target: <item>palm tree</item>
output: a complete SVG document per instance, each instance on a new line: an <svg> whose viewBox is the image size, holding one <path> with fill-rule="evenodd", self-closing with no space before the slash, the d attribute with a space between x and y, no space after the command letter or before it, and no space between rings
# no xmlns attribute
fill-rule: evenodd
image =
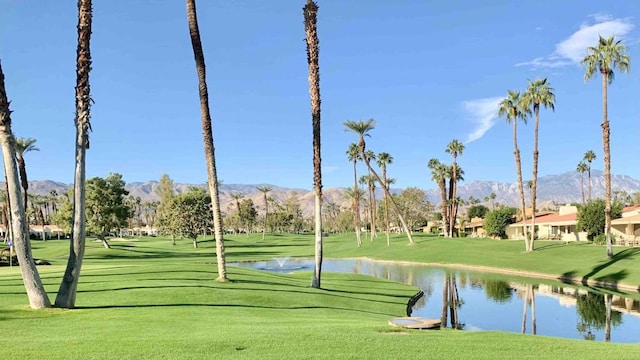
<svg viewBox="0 0 640 360"><path fill-rule="evenodd" d="M489 198L492 202L492 208L496 209L495 208L495 200L497 196L496 195L493 191L489 196Z"/></svg>
<svg viewBox="0 0 640 360"><path fill-rule="evenodd" d="M588 166L584 161L580 161L582 162L579 162L575 170L581 174L581 190L582 202L583 206L587 203L585 203L584 182L584 173L588 171Z"/></svg>
<svg viewBox="0 0 640 360"><path fill-rule="evenodd" d="M390 154L385 152L378 153L377 165L382 169L382 178L383 182L382 186L388 189L387 166L393 162L393 158ZM388 201L387 192L384 192L384 200L385 222L385 230L387 241L387 246L391 245L390 244L389 224L388 205Z"/></svg>
<svg viewBox="0 0 640 360"><path fill-rule="evenodd" d="M458 155L462 155L465 147L463 143L454 138L447 146L445 152L450 154L453 156L452 179L452 183L451 192L452 194L451 198L456 200L457 196L456 194L457 188L457 174L458 176L457 159ZM454 229L456 221L455 215L454 215L451 221L450 226L450 234L453 234ZM451 209L451 214L455 214L454 208ZM454 206L454 204L451 205Z"/></svg>
<svg viewBox="0 0 640 360"><path fill-rule="evenodd" d="M427 167L432 171L431 179L438 184L440 190L441 200L441 209L443 225L443 230L445 237L449 233L448 220L448 215L449 211L447 205L447 200L446 177L447 167L438 160L434 158L429 160Z"/></svg>
<svg viewBox="0 0 640 360"><path fill-rule="evenodd" d="M236 208L238 215L238 217L239 225L242 226L242 218L240 214L240 199L241 199L245 196L241 193L234 192L230 194L230 196L234 201L235 199Z"/></svg>
<svg viewBox="0 0 640 360"><path fill-rule="evenodd" d="M533 173L531 193L532 214L531 225L533 234L535 234L535 219L536 209L537 187L538 159L539 158L538 145L539 113L541 106L555 110L555 95L553 89L547 81L547 78L541 79L538 78L533 81L529 80L529 84L523 95L523 102L527 108L532 108L535 115L534 138L533 163ZM529 251L534 251L534 242L535 236L532 234Z"/></svg>
<svg viewBox="0 0 640 360"><path fill-rule="evenodd" d="M265 235L267 226L268 212L268 199L267 195L272 189L271 187L264 185L266 186L261 186L257 187L258 190L263 193L264 205L265 209L264 224L262 238L262 240L265 240Z"/></svg>
<svg viewBox="0 0 640 360"><path fill-rule="evenodd" d="M343 122L347 131L351 131L357 134L359 138L358 146L359 152L371 174L373 174L377 181L381 184L383 183L381 179L371 166L370 162L367 156L365 156L366 152L366 143L364 137L369 136L369 131L373 130L375 126L375 119L370 119L365 121L347 121ZM397 215L409 240L409 244L415 244L410 230L407 226L405 221L394 200L391 196L388 189L382 186L384 191L389 198L393 208Z"/></svg>
<svg viewBox="0 0 640 360"><path fill-rule="evenodd" d="M513 129L514 151L517 173L518 184L519 188L522 213L524 215L526 210L521 167L520 152L517 143L517 124L518 120L522 120L526 125L527 115L531 112L525 105L518 91L509 90L507 97L500 102L498 113L500 117L505 116L507 123L513 123ZM529 241L527 231L527 227L525 223L524 228L525 247L526 251L530 251Z"/></svg>
<svg viewBox="0 0 640 360"><path fill-rule="evenodd" d="M353 163L354 182L353 193L354 194L353 201L354 223L354 231L355 229L357 244L359 248L361 245L360 222L360 214L359 203L360 203L358 187L357 170L357 161L362 158L359 151L358 145L354 143L351 143L346 153L349 161Z"/></svg>
<svg viewBox="0 0 640 360"><path fill-rule="evenodd" d="M588 179L588 200L591 201L591 165L592 161L596 159L596 155L594 151L592 150L588 150L584 155L583 160L586 161L587 165Z"/></svg>
<svg viewBox="0 0 640 360"><path fill-rule="evenodd" d="M623 73L628 73L630 69L630 57L626 53L628 49L620 40L616 41L613 36L606 39L599 35L599 41L597 46L587 48L587 54L581 63L586 69L584 80L586 82L594 76L597 70L602 74L603 110L603 121L601 125L603 137L604 163L605 191L605 233L607 244L607 255L609 258L613 257L613 252L611 238L611 183L610 168L611 164L610 153L610 129L608 117L607 98L607 86L614 81L614 68Z"/></svg>
<svg viewBox="0 0 640 360"><path fill-rule="evenodd" d="M314 272L312 280L312 287L316 288L320 288L323 245L322 232L322 187L321 164L321 124L319 58L319 43L316 24L318 7L316 3L312 0L308 0L303 9L307 50L307 57L309 69L309 87L311 102L312 128L313 136L313 150L315 205L315 263Z"/></svg>
<svg viewBox="0 0 640 360"><path fill-rule="evenodd" d="M198 79L202 129L207 172L208 186L212 204L214 235L216 242L216 248L218 275L215 281L224 282L228 280L226 269L225 253L222 222L219 197L219 187L215 159L215 153L211 118L209 104L209 99L206 78L206 70L204 57L198 24L195 0L186 0L187 19Z"/></svg>
<svg viewBox="0 0 640 360"><path fill-rule="evenodd" d="M371 233L371 241L373 241L375 237L377 237L376 229L377 213L377 202L375 194L376 186L376 180L374 176L369 172L366 182L369 194L369 202L370 204L369 209L370 213ZM376 154L370 150L366 150L365 155L369 161L376 160Z"/></svg>
<svg viewBox="0 0 640 360"><path fill-rule="evenodd" d="M92 23L92 0L78 0L78 35L76 72L75 103L76 110L75 115L76 136L75 143L75 168L73 198L73 214L72 218L73 228L69 255L66 268L55 301L56 306L64 308L71 308L75 307L77 288L85 249L86 225L85 202L86 158L86 151L89 147L89 132L91 128L90 120L91 118L90 109L92 101L90 94L89 74L91 69L91 62L90 43Z"/></svg>
<svg viewBox="0 0 640 360"><path fill-rule="evenodd" d="M28 199L27 195L28 187L28 179L26 169L26 164L24 158L24 154L33 151L40 151L35 145L37 140L32 138L22 138L18 137L20 138L16 138L16 160L18 164L21 183L22 187L24 191L24 205L26 210L28 206Z"/></svg>
<svg viewBox="0 0 640 360"><path fill-rule="evenodd" d="M31 246L28 236L25 210L20 189L18 170L16 164L15 139L11 127L11 112L5 88L4 74L0 62L0 142L4 164L7 188L7 193L9 197L14 247L19 261L23 280L31 308L38 309L50 307L50 302L32 256Z"/></svg>

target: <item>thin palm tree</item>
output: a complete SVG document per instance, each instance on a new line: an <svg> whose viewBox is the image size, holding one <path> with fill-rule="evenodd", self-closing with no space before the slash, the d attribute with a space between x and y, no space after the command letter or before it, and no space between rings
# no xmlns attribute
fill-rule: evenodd
<svg viewBox="0 0 640 360"><path fill-rule="evenodd" d="M393 162L393 158L390 154L385 152L380 152L377 157L377 165L381 168L383 184L380 185L388 189L387 166ZM388 205L388 201L387 192L384 192L384 201L385 231L387 242L387 246L391 245L390 244L389 222Z"/></svg>
<svg viewBox="0 0 640 360"><path fill-rule="evenodd" d="M587 48L587 54L581 62L586 68L584 80L587 82L599 71L602 77L603 117L602 128L604 159L605 195L605 233L607 245L607 255L609 258L613 257L613 251L611 237L611 182L610 169L611 165L610 142L610 127L608 118L607 97L608 84L612 83L614 79L614 68L623 73L628 73L630 69L630 56L626 53L628 49L627 46L623 45L621 40L616 41L613 36L606 39L599 35L599 40L597 46Z"/></svg>
<svg viewBox="0 0 640 360"><path fill-rule="evenodd" d="M26 169L26 165L24 157L24 153L25 154L32 151L40 151L35 145L37 140L32 138L21 138L19 137L15 139L16 141L16 160L18 164L19 171L21 183L21 185L24 191L24 205L26 210L28 207L28 179Z"/></svg>
<svg viewBox="0 0 640 360"><path fill-rule="evenodd" d="M503 115L508 123L513 123L514 153L517 171L517 177L520 195L520 203L523 216L523 223L525 219L524 216L526 210L525 203L524 189L522 177L520 153L517 143L517 123L519 119L526 124L527 118L531 111L525 106L519 91L509 90L506 98L501 101L499 105L498 114L501 118ZM524 231L525 245L525 250L530 252L530 249L526 223L523 226Z"/></svg>
<svg viewBox="0 0 640 360"><path fill-rule="evenodd" d="M271 187L264 185L265 186L261 186L257 187L258 190L263 193L263 197L265 210L264 223L263 229L262 240L265 240L266 228L267 228L268 212L268 193L273 190L272 189Z"/></svg>
<svg viewBox="0 0 640 360"><path fill-rule="evenodd" d="M72 236L70 240L70 251L64 275L55 300L55 305L64 308L75 308L76 295L85 249L86 227L85 200L86 160L86 151L89 147L89 133L91 129L91 102L89 76L92 64L90 46L92 23L92 0L78 0L78 20L77 29L78 33L77 48L75 100L75 125L76 129L75 148L75 167L73 195Z"/></svg>
<svg viewBox="0 0 640 360"><path fill-rule="evenodd" d="M212 207L214 231L214 235L216 243L216 250L218 274L216 281L223 282L228 280L226 269L225 250L224 244L222 220L219 196L219 184L217 175L213 134L209 103L209 98L206 80L206 68L205 61L198 24L195 0L186 0L186 5L187 19L198 79L198 83L201 115L201 122L207 173L208 186L211 199Z"/></svg>
<svg viewBox="0 0 640 360"><path fill-rule="evenodd" d="M23 281L28 297L31 308L38 309L50 307L50 302L33 258L27 230L28 226L20 187L18 171L16 164L15 140L11 126L11 112L5 88L5 78L0 62L0 144L2 151L8 196L14 246L19 263Z"/></svg>
<svg viewBox="0 0 640 360"><path fill-rule="evenodd" d="M447 146L444 152L451 154L453 158L452 173L451 199L457 199L457 185L458 177L457 157L463 154L465 146L458 139L453 139ZM453 234L456 221L455 214L456 213L453 208L454 204L452 204L451 213L454 215L450 223L450 234Z"/></svg>
<svg viewBox="0 0 640 360"><path fill-rule="evenodd" d="M365 137L370 136L369 132L375 128L375 119L370 119L365 121L347 121L343 122L347 131L351 131L357 134L359 138L358 147L359 151L367 167L381 185L382 181L380 177L371 166L369 159L365 156L366 150L366 144ZM388 189L382 186L389 199L408 238L410 244L415 244L411 232L406 223L394 200L391 196Z"/></svg>
<svg viewBox="0 0 640 360"><path fill-rule="evenodd" d="M583 206L587 203L585 203L584 182L584 173L587 172L588 168L587 164L583 161L579 162L576 168L576 171L581 174L581 190L582 202Z"/></svg>
<svg viewBox="0 0 640 360"><path fill-rule="evenodd" d="M317 16L318 6L313 0L307 0L306 4L303 8L303 12L305 28L307 52L307 57L309 69L309 87L311 103L311 109L313 140L314 189L315 195L315 262L314 271L312 279L312 287L316 288L320 288L321 284L321 271L323 255L322 220L322 186L321 163L321 112L319 62L319 43L317 31Z"/></svg>
<svg viewBox="0 0 640 360"><path fill-rule="evenodd" d="M529 84L523 95L523 101L526 107L532 108L535 115L534 136L533 165L533 174L531 192L531 203L532 209L531 228L534 235L535 233L535 219L536 209L537 187L538 159L539 159L538 142L539 118L540 107L550 108L553 111L555 111L555 96L553 89L547 81L547 78L541 79L538 78L533 81L529 80ZM534 251L534 241L535 237L533 234L529 246L529 251Z"/></svg>
<svg viewBox="0 0 640 360"><path fill-rule="evenodd" d="M238 223L242 228L243 226L241 212L240 205L240 201L244 196L244 194L236 192L234 192L229 195L235 202L238 216Z"/></svg>
<svg viewBox="0 0 640 360"><path fill-rule="evenodd" d="M359 207L360 201L359 197L357 171L357 161L362 159L359 150L357 143L351 143L346 153L349 161L353 163L354 184L353 189L353 195L354 193L353 201L354 223L354 230L356 234L357 246L360 247L362 242L361 243L360 220L360 211Z"/></svg>
<svg viewBox="0 0 640 360"><path fill-rule="evenodd" d="M587 166L588 180L588 201L591 201L592 197L591 196L591 183L592 185L591 178L591 163L596 159L596 155L594 151L592 150L588 150L584 155L583 160L586 161Z"/></svg>
<svg viewBox="0 0 640 360"><path fill-rule="evenodd" d="M447 194L446 181L446 177L447 167L438 160L434 158L429 160L427 167L431 170L431 179L438 184L440 192L441 198L441 210L443 225L443 232L446 237L449 232L448 219Z"/></svg>
<svg viewBox="0 0 640 360"><path fill-rule="evenodd" d="M377 202L375 194L376 186L376 180L374 176L369 172L366 179L366 183L369 195L369 215L371 226L371 240L372 242L376 236L377 238L376 227L377 214L376 207ZM367 150L365 153L369 161L376 160L376 155L372 150Z"/></svg>

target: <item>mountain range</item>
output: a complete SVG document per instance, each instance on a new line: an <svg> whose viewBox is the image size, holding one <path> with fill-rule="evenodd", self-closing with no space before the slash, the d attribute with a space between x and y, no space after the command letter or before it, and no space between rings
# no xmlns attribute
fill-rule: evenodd
<svg viewBox="0 0 640 360"><path fill-rule="evenodd" d="M263 193L259 191L257 187L266 186L271 188L269 195L281 204L288 198L293 195L297 196L304 214L309 217L313 212L314 200L314 192L306 189L289 188L265 184L222 184L220 188L220 197L223 212L235 209L235 200L231 199L231 194L238 193L253 200L259 211L263 206ZM559 204L581 202L581 175L575 171L566 173L542 176L538 180L538 208L553 208ZM510 183L490 181L474 181L466 184L459 184L457 190L459 196L466 200L471 196L482 201L492 193L497 194L493 202L516 206L519 199L518 183ZM131 196L140 197L143 202L159 200L157 180L145 182L134 182L126 184L126 188ZM48 194L54 189L60 194L70 189L73 185L47 180L30 182L29 192L33 194ZM625 175L611 175L612 191L624 191L628 194L640 191L640 181ZM344 196L345 188L329 188L322 190L326 203L332 202L345 207L351 206ZM605 190L603 172L596 170L592 170L591 178L593 198L603 197ZM432 188L425 191L427 199L433 204L440 204L440 194L438 188ZM206 184L173 184L177 194L187 191L191 186L206 187ZM584 186L585 196L587 196L587 178L585 175ZM377 198L382 200L382 191L377 189ZM392 189L392 193L400 193L403 189ZM526 197L529 198L528 189L525 189ZM427 186L434 187L434 183L428 183Z"/></svg>

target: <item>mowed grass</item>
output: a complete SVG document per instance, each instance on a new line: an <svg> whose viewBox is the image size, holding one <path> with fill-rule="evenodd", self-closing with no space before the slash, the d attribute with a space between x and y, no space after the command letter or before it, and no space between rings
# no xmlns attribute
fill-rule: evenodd
<svg viewBox="0 0 640 360"><path fill-rule="evenodd" d="M181 240L173 247L167 239L143 238L136 241L113 242L111 250L103 249L99 243L89 241L75 310L30 311L17 268L0 268L0 325L5 335L1 354L6 359L321 359L413 359L417 358L504 359L576 358L585 359L640 359L640 345L593 342L497 332L434 331L400 330L386 324L391 317L404 316L407 300L418 290L410 286L359 275L324 273L321 290L309 288L311 273L278 274L228 267L231 283L217 283L213 240L201 242L201 248L193 249L189 241ZM357 249L351 235L326 237L325 257L366 257L410 261L464 263L495 266L534 264L533 255L547 261L573 248L573 260L540 265L545 272L560 269L592 272L597 263L587 265L585 257L593 256L599 261L605 260L603 247L555 246L530 254L521 253L522 243L471 239L454 240L419 236L417 245L405 246L406 238L397 235L389 248L380 238ZM283 256L308 257L313 256L313 236L271 235L263 242L258 235L226 238L228 261L257 260ZM34 242L34 257L50 260L53 265L38 267L53 301L66 261L67 241ZM601 276L631 260L634 266L626 270L624 280L632 284L637 278L639 254L634 253L598 271ZM486 257L472 261L475 256Z"/></svg>

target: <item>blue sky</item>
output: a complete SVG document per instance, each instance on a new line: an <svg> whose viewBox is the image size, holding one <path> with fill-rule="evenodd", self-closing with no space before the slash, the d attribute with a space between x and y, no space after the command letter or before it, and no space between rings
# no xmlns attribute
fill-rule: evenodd
<svg viewBox="0 0 640 360"><path fill-rule="evenodd" d="M609 114L612 130L612 173L640 178L640 78L636 67L640 59L639 2L635 1L428 1L319 1L320 69L321 73L323 186L327 187L350 186L353 171L344 151L357 137L344 131L343 121L376 118L377 124L367 145L374 152L388 152L395 158L388 175L397 179L396 187L434 188L426 163L431 157L451 161L443 149L454 137L466 143L464 154L458 159L467 180L516 181L511 127L496 116L496 103L511 90L525 90L528 78L547 77L556 91L556 111L541 110L539 175L573 171L586 150L593 149L599 157L592 167L602 169L602 109L600 77L584 84L584 69L578 64L585 47L596 43L598 33L623 38L632 60L631 75L619 74L609 90ZM92 94L93 98L91 148L87 154L87 177L121 173L127 182L156 180L166 172L177 182L203 183L206 179L195 68L182 1L94 1ZM198 6L200 27L207 67L219 179L226 183L265 184L311 189L312 185L311 123L302 9L305 1L199 1ZM75 1L0 0L0 53L17 136L36 138L40 151L26 155L30 179L72 182L74 163L74 98L77 7ZM522 155L524 179L531 179L533 123L519 126L518 140Z"/></svg>

